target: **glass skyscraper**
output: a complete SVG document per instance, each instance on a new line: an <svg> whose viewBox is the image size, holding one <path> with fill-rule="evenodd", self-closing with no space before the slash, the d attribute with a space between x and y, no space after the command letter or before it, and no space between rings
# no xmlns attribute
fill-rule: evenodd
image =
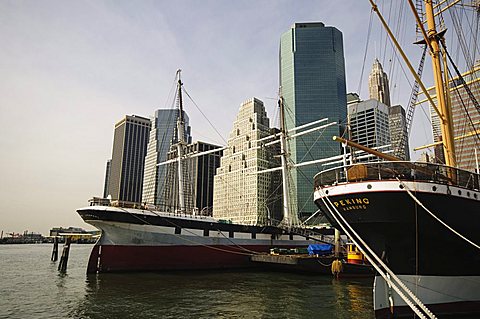
<svg viewBox="0 0 480 319"><path fill-rule="evenodd" d="M285 118L287 130L300 125L324 118L328 118L329 122L337 121L341 126L331 126L325 130L309 134L290 140L289 144L291 158L294 163L299 163L333 156L341 154L341 144L332 140L332 135L342 135L347 117L345 71L342 33L334 27L327 27L321 22L313 23L296 23L286 32L281 36L280 49L280 85L285 107ZM325 167L320 164L292 170L291 200L294 211L298 211L299 215L308 215L316 211L313 201L313 176Z"/></svg>
<svg viewBox="0 0 480 319"><path fill-rule="evenodd" d="M165 187L167 167L163 165L158 166L156 165L167 160L167 154L170 150L170 146L178 141L177 128L177 120L179 113L179 109L158 109L151 120L152 124L145 162L145 168L143 182L143 186L142 203L157 205L159 209L165 210L167 201L164 197L165 193L164 189ZM191 143L191 138L189 122L189 118L184 110L184 115L185 129L184 135L186 143Z"/></svg>

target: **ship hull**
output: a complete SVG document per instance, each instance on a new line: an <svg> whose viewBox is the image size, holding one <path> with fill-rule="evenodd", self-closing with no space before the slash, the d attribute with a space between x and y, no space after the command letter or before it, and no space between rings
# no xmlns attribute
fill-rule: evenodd
<svg viewBox="0 0 480 319"><path fill-rule="evenodd" d="M316 241L294 234L285 234L281 229L274 227L262 227L221 223L211 218L180 216L174 216L170 214L160 214L131 209L122 209L102 207L91 207L77 210L84 220L102 231L102 235L92 250L87 269L87 273L141 271L190 270L217 269L232 269L256 267L250 260L251 254L268 252L271 247L304 247Z"/></svg>
<svg viewBox="0 0 480 319"><path fill-rule="evenodd" d="M402 275L398 276L415 295L420 298L434 314L438 316L454 314L460 316L473 314L478 312L480 308L480 292L479 290L480 276L431 276ZM408 305L401 299L396 292L392 291L381 276L376 276L374 283L374 306L376 318L391 318L393 317L389 304L389 295L394 301L394 317L412 317L412 312Z"/></svg>
<svg viewBox="0 0 480 319"><path fill-rule="evenodd" d="M408 284L410 279L417 283L410 289L429 307L449 314L464 313L468 304L468 312L480 313L480 254L478 249L448 229L433 217L411 198L406 189L410 190L420 202L439 218L457 232L475 243L480 243L480 195L479 191L430 182L373 181L350 183L328 186L316 190L315 199L317 205L334 226L338 227L337 218L344 218L352 228L387 265L392 271ZM382 277L377 277L374 293L374 307L378 318L391 318L391 304L388 300L388 295L392 296L395 317L413 314L398 295L387 288ZM447 287L460 287L451 290ZM461 285L467 281L470 285Z"/></svg>

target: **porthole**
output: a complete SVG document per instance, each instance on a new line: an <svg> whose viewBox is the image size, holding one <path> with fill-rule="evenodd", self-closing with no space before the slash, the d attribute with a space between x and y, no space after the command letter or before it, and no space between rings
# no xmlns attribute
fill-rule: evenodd
<svg viewBox="0 0 480 319"><path fill-rule="evenodd" d="M470 192L467 192L467 196L470 197Z"/></svg>
<svg viewBox="0 0 480 319"><path fill-rule="evenodd" d="M474 198L477 199L477 193L474 193Z"/></svg>
<svg viewBox="0 0 480 319"><path fill-rule="evenodd" d="M372 185L370 184L368 184L367 187L368 189L372 189Z"/></svg>
<svg viewBox="0 0 480 319"><path fill-rule="evenodd" d="M329 194L329 190L326 190L325 193L326 194L328 195Z"/></svg>
<svg viewBox="0 0 480 319"><path fill-rule="evenodd" d="M462 194L461 190L458 190L458 195L461 195Z"/></svg>
<svg viewBox="0 0 480 319"><path fill-rule="evenodd" d="M400 189L404 189L404 185L400 184L399 187Z"/></svg>
<svg viewBox="0 0 480 319"><path fill-rule="evenodd" d="M436 185L435 187L434 185L432 188L433 191L436 191L437 189Z"/></svg>

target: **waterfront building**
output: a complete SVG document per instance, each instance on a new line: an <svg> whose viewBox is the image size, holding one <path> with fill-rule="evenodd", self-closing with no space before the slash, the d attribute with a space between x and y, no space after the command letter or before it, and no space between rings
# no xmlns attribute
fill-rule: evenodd
<svg viewBox="0 0 480 319"><path fill-rule="evenodd" d="M256 174L260 171L279 166L278 152L278 145L266 148L260 140L272 133L263 102L254 97L242 103L227 142L228 147L224 152L217 173L214 178L213 217L220 219L229 220L235 223L254 225L263 225L280 221L281 215L282 188L280 183L279 172L272 172Z"/></svg>
<svg viewBox="0 0 480 319"><path fill-rule="evenodd" d="M158 109L151 119L152 127L149 138L147 153L145 160L145 168L143 182L143 186L142 203L146 203L158 206L158 209L165 210L167 201L165 194L166 166L157 164L161 163L167 160L167 154L170 150L170 146L178 142L177 133L177 119L180 111L177 109ZM184 110L185 131L184 135L186 143L191 143L190 129L189 122L189 118Z"/></svg>
<svg viewBox="0 0 480 319"><path fill-rule="evenodd" d="M376 59L375 60L371 72L369 76L369 98L377 100L381 102L389 107L391 106L390 101L390 97L388 77L386 73L383 70L381 63Z"/></svg>
<svg viewBox="0 0 480 319"><path fill-rule="evenodd" d="M144 168L144 163L148 140L151 124L149 119L135 115L127 115L115 125L114 137L108 191L112 200L126 201L131 202L140 202L142 194L142 188Z"/></svg>
<svg viewBox="0 0 480 319"><path fill-rule="evenodd" d="M457 167L472 171L476 171L476 155L480 159L480 142L477 134L480 134L480 114L475 106L460 78L454 77L449 82L454 135L455 139L454 144L456 156ZM476 101L480 102L480 63L478 63L470 70L462 74L463 79L469 88ZM432 124L432 132L434 139L434 143L442 140L439 117L430 105L430 112ZM439 145L434 148L436 162L444 163L444 157L442 145ZM428 88L429 92L433 92L433 88ZM431 98L436 102L435 96ZM418 103L427 102L423 100Z"/></svg>
<svg viewBox="0 0 480 319"><path fill-rule="evenodd" d="M91 233L93 232L89 232L82 228L78 227L70 227L66 228L62 227L52 227L49 232L49 236L53 237L54 236L60 236L60 234L86 234ZM99 232L97 231L96 231L94 232Z"/></svg>
<svg viewBox="0 0 480 319"><path fill-rule="evenodd" d="M330 122L338 122L340 126L332 126L324 130L322 134L308 134L298 138L290 140L289 145L291 159L294 163L298 163L340 155L342 151L339 143L332 140L333 135L343 135L347 117L347 107L345 77L345 68L342 33L334 27L326 26L320 22L296 23L286 32L282 34L280 44L280 80L281 94L284 98L286 130L323 118L328 118ZM325 168L319 164L292 170L291 203L290 211L297 212L301 217L313 214L317 209L313 202L313 176Z"/></svg>
<svg viewBox="0 0 480 319"><path fill-rule="evenodd" d="M185 203L185 211L188 213L194 212L195 214L212 215L213 205L214 177L216 170L220 165L220 159L223 153L222 150L198 156L191 156L199 153L221 148L221 146L198 141L185 146L184 153L187 158L182 161L183 181L183 187ZM180 208L178 190L178 162L173 162L166 165L166 179L165 194L167 211L175 211ZM170 151L167 155L168 160L177 158L177 151L176 146L172 146Z"/></svg>
<svg viewBox="0 0 480 319"><path fill-rule="evenodd" d="M111 159L109 159L108 161L107 159L106 167L104 185L103 198L107 198L107 197L109 193L109 184L111 169Z"/></svg>
<svg viewBox="0 0 480 319"><path fill-rule="evenodd" d="M391 147L394 151L394 155L399 158L408 161L410 160L409 148L408 135L406 121L406 116L404 108L400 105L394 105L389 108L389 125L390 133Z"/></svg>
<svg viewBox="0 0 480 319"><path fill-rule="evenodd" d="M389 111L389 107L378 100L370 99L369 100L348 104L348 118L352 142L353 141L370 148L374 148L390 144ZM388 149L381 149L384 152Z"/></svg>

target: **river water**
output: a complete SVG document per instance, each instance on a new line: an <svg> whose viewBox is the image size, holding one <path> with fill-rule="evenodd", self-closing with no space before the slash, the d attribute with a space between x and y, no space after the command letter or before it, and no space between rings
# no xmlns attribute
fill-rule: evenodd
<svg viewBox="0 0 480 319"><path fill-rule="evenodd" d="M50 262L50 256L53 245L40 244L36 245L0 245L0 318L185 318L344 318L373 319L372 300L372 279L346 279L336 280L328 276L253 271L243 272L186 272L86 275L85 271L88 258L92 245L71 245L67 274L62 274L57 271L58 262Z"/></svg>

